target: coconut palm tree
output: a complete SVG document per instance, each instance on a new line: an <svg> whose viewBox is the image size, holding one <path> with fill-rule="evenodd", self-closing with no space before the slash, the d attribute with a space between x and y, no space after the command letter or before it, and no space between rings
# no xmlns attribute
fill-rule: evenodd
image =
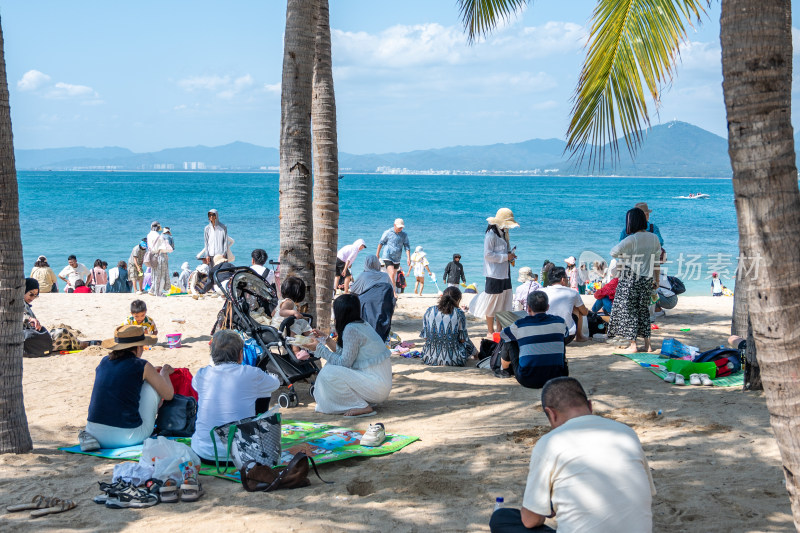
<svg viewBox="0 0 800 533"><path fill-rule="evenodd" d="M800 317L800 252L795 239L800 230L800 204L791 114L792 51L791 0L722 0L721 30L723 87L728 123L728 137L740 240L740 253L749 276L744 285L746 312L740 306L736 329L743 332L751 325L772 425L781 455L796 528L800 529L800 389L800 336L796 326ZM592 19L588 54L575 92L573 112L568 132L568 148L580 161L588 151L590 163L603 164L606 144L616 157L618 125L631 154L641 141L641 126L649 124L645 91L656 101L663 85L671 79L681 40L685 39L684 21L698 20L709 0L598 0ZM522 0L460 0L461 12L470 40L484 34L526 2Z"/></svg>
<svg viewBox="0 0 800 533"><path fill-rule="evenodd" d="M312 122L314 153L314 186L313 190L314 254L316 273L317 324L320 329L327 330L330 326L331 302L337 252L339 207L338 202L338 153L336 107L332 71L331 43L328 0L318 0L318 11L313 79Z"/></svg>
<svg viewBox="0 0 800 533"><path fill-rule="evenodd" d="M800 365L798 322L800 294L800 252L795 239L800 229L800 197L791 113L792 55L791 0L723 0L720 25L722 50L723 90L727 114L729 151L733 172L733 182L739 232L740 254L748 264L740 265L748 271L747 305L772 427L779 447L796 527L800 528Z"/></svg>
<svg viewBox="0 0 800 533"><path fill-rule="evenodd" d="M281 107L280 162L279 197L280 209L280 247L281 277L296 276L303 280L308 287L315 287L315 261L313 252L312 179L311 105L312 97L312 76L315 48L315 35L317 3L300 0L288 0L287 4L282 81ZM315 290L308 290L306 300L310 310L315 311Z"/></svg>
<svg viewBox="0 0 800 533"><path fill-rule="evenodd" d="M18 194L13 145L9 97L5 64L3 34L0 26L0 414L0 453L22 453L32 450L32 441L29 433L23 398L22 382L23 368L23 333L22 328L24 285L23 260L19 221Z"/></svg>

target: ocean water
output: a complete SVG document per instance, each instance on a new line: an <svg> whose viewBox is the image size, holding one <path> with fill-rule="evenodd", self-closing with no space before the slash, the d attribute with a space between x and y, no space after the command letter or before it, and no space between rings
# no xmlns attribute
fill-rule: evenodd
<svg viewBox="0 0 800 533"><path fill-rule="evenodd" d="M626 211L637 202L645 200L653 211L650 220L660 227L669 258L668 273L680 276L691 295L710 294L710 272L718 270L726 286L732 287L739 247L731 179L664 178L347 175L340 181L340 247L362 237L369 245L358 258L354 273L360 272L366 252L374 253L382 233L398 217L404 218L412 249L423 245L440 286L444 268L454 253L461 253L468 283L483 284L482 255L486 219L502 207L512 208L520 227L511 231L511 244L516 245L518 258L511 274L516 286L517 268L528 265L537 273L546 258L563 267L563 259L590 251L608 260L611 247L618 242ZM170 257L170 268L175 272L185 260L194 268L196 255L202 248L207 209L216 208L235 243L232 249L239 264L249 264L252 248L263 248L276 260L279 248L278 174L270 173L160 172L42 172L22 171L18 173L21 226L26 273L39 255L44 254L57 274L66 264L67 255L74 254L89 268L97 257L114 266L120 260L127 260L133 246L147 234L154 219L171 228L177 249ZM711 199L689 200L674 198L696 192L711 194ZM427 279L425 293L435 293L436 287Z"/></svg>

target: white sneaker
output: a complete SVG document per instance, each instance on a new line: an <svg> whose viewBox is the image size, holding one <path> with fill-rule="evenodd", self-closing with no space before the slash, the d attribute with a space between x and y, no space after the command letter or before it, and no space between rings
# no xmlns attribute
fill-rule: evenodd
<svg viewBox="0 0 800 533"><path fill-rule="evenodd" d="M101 447L99 443L95 437L89 433L84 430L81 430L78 435L80 446L81 451L85 452L99 450Z"/></svg>
<svg viewBox="0 0 800 533"><path fill-rule="evenodd" d="M662 317L666 315L666 312L663 310L662 310L654 313L654 317Z"/></svg>
<svg viewBox="0 0 800 533"><path fill-rule="evenodd" d="M684 376L681 374L676 374L675 379L675 383L676 385L680 385L682 386L686 384Z"/></svg>
<svg viewBox="0 0 800 533"><path fill-rule="evenodd" d="M694 386L698 386L702 385L701 379L699 374L691 374L690 377L690 384Z"/></svg>
<svg viewBox="0 0 800 533"><path fill-rule="evenodd" d="M383 423L377 423L375 424L370 424L360 441L361 446L375 447L381 445L385 440L385 429Z"/></svg>
<svg viewBox="0 0 800 533"><path fill-rule="evenodd" d="M708 374L699 374L699 378L703 386L712 386L713 384Z"/></svg>
<svg viewBox="0 0 800 533"><path fill-rule="evenodd" d="M664 381L670 383L675 383L676 379L676 373L674 372L668 372L666 376L664 377Z"/></svg>

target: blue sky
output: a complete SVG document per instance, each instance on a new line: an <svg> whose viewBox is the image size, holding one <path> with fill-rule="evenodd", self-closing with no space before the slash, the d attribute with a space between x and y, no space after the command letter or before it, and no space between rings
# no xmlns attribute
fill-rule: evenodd
<svg viewBox="0 0 800 533"><path fill-rule="evenodd" d="M279 138L281 73L285 1L243 0L232 2L189 0L118 2L82 0L78 2L0 0L16 148L43 148L73 146L123 146L138 152L201 144L215 146L239 140L277 148ZM403 2L348 0L331 3L335 87L337 99L340 149L352 153L390 152L458 145L518 142L533 138L564 138L572 94L583 58L587 24L594 1L537 2L485 40L470 47L460 25L455 1L408 0ZM722 97L719 34L719 2L714 2L702 26L690 32L690 43L682 49L682 64L652 123L684 120L724 136L726 122Z"/></svg>

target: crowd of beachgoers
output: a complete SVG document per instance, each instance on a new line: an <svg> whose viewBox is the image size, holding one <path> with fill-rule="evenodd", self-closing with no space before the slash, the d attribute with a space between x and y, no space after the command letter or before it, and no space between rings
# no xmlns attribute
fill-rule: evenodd
<svg viewBox="0 0 800 533"><path fill-rule="evenodd" d="M512 288L511 267L518 260L508 232L519 226L511 209L503 208L488 219L484 242L484 288L463 307L461 287L469 288L459 253L446 265L437 303L425 311L420 328L422 363L433 366L464 366L470 358L484 359L525 388L542 389L542 406L553 430L536 445L521 510L499 509L492 515L492 531L515 531L541 525L556 512L560 523L582 531L616 530L647 531L652 523L650 504L654 490L650 470L635 432L623 424L592 415L591 403L579 382L570 376L565 346L590 340L589 320L607 323L603 339L620 344L628 352L651 352L651 322L678 303L674 283L658 271L665 254L659 228L650 221L648 205L641 202L626 213L620 241L611 248L609 265L599 259L588 266L569 256L561 267L547 261L536 274L530 267L520 268L516 291ZM145 348L158 342L158 329L143 299L132 300L129 315L100 346L111 351L97 366L85 429L78 434L82 451L139 445L153 433L160 404L173 400L176 390L193 390L198 397L197 420L190 446L205 463L220 460L215 451L226 446L210 432L215 427L264 412L274 391L288 382L262 365L243 364L247 341L268 331L285 341L285 357L292 365L311 365L316 375L313 394L316 412L347 417L374 416L392 392L391 323L404 277L414 275L415 293L421 295L426 275L439 287L422 247L411 248L403 219L398 219L380 237L375 253L366 253L363 272L354 280L350 269L367 244L362 238L338 250L331 331L318 331L302 306L309 288L296 276L285 277L267 268L265 250L253 250L248 267L276 298L246 309L261 327L236 329L218 321L211 342L211 364L188 376L169 365L154 366L143 358ZM169 228L153 222L147 236L135 245L128 260L109 270L99 258L89 270L72 255L57 276L41 255L25 285L25 356L40 357L63 348L83 349L87 342L63 346L64 332L48 330L36 317L31 306L40 293L60 291L75 293L131 292L161 296L172 291L221 294L230 306L238 305L229 284L235 259L229 249L232 241L214 209L204 230L204 248L196 257L204 262L192 271L185 262L176 278L169 271L169 255L175 248ZM108 484L106 494L111 507L143 507L158 503L159 496L146 488ZM199 498L203 490L197 479L165 480L157 489L172 494L178 481L188 500ZM486 319L487 337L476 347L468 334L467 315ZM370 425L360 444L378 446L383 442L385 428L379 423ZM574 494L575 475L582 491L605 495L592 505ZM580 296L592 293L596 302L590 311Z"/></svg>

